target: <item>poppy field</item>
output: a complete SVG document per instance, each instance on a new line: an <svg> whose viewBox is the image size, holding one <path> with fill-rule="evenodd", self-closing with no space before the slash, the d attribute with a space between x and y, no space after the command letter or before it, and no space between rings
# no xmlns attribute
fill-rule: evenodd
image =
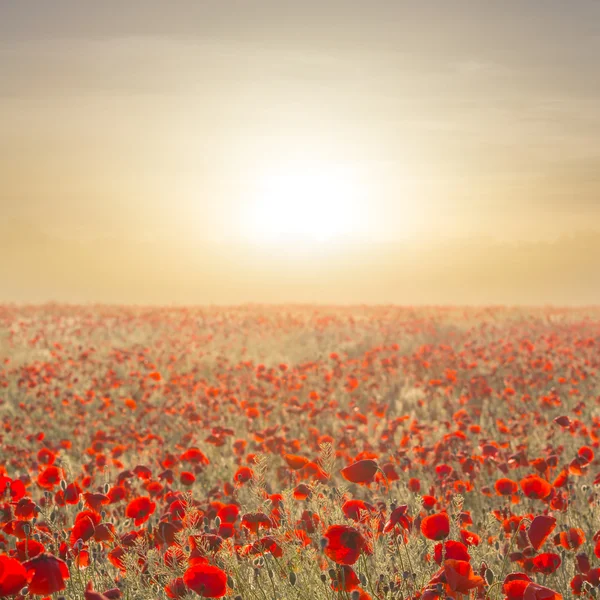
<svg viewBox="0 0 600 600"><path fill-rule="evenodd" d="M0 306L0 598L163 600L224 597L239 600L353 600L432 599L549 600L598 597L600 588L600 309L445 308L260 306L199 308L49 307Z"/></svg>

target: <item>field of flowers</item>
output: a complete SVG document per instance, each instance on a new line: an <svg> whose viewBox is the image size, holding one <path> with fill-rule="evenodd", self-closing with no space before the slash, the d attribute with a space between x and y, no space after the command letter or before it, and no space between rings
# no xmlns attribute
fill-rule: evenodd
<svg viewBox="0 0 600 600"><path fill-rule="evenodd" d="M0 597L102 600L120 598L129 600L215 598L253 600L480 599L537 600L596 597L600 592L600 309L512 309L264 307L222 308L4 307L0 309Z"/></svg>

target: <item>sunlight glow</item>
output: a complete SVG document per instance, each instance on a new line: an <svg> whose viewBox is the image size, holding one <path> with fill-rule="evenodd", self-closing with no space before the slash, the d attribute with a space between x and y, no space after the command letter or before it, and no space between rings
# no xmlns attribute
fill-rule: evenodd
<svg viewBox="0 0 600 600"><path fill-rule="evenodd" d="M333 241L354 234L361 225L361 212L365 207L358 178L351 168L334 164L298 162L278 165L259 175L254 198L250 203L246 226L250 237L257 242L283 244L289 242L311 244Z"/></svg>

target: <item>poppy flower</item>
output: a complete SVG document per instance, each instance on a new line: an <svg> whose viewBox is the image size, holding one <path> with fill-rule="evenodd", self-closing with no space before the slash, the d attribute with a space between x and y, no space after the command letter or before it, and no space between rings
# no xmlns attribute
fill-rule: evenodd
<svg viewBox="0 0 600 600"><path fill-rule="evenodd" d="M240 511L238 506L234 504L227 504L219 509L217 516L220 519L221 523L233 524L236 521Z"/></svg>
<svg viewBox="0 0 600 600"><path fill-rule="evenodd" d="M555 553L543 553L533 557L533 571L539 573L546 575L552 574L558 569L561 564L561 557Z"/></svg>
<svg viewBox="0 0 600 600"><path fill-rule="evenodd" d="M332 582L331 587L334 591L339 592L343 591L348 592L352 591L360 586L360 580L352 568L347 565L341 565L337 570L334 578Z"/></svg>
<svg viewBox="0 0 600 600"><path fill-rule="evenodd" d="M27 582L27 573L25 567L16 559L4 554L0 556L0 597L6 597L15 595L20 592Z"/></svg>
<svg viewBox="0 0 600 600"><path fill-rule="evenodd" d="M382 468L383 473L388 482L399 481L400 477L395 467L392 463L385 463Z"/></svg>
<svg viewBox="0 0 600 600"><path fill-rule="evenodd" d="M246 466L243 466L238 469L234 475L234 481L239 484L243 484L252 479L253 475L253 470Z"/></svg>
<svg viewBox="0 0 600 600"><path fill-rule="evenodd" d="M127 506L125 516L134 519L135 526L139 526L148 520L150 516L154 513L156 506L155 502L151 501L149 497L138 497L130 502Z"/></svg>
<svg viewBox="0 0 600 600"><path fill-rule="evenodd" d="M217 567L206 563L197 563L190 567L184 574L183 579L186 586L199 595L205 598L219 598L224 596L227 592L227 577L226 573Z"/></svg>
<svg viewBox="0 0 600 600"><path fill-rule="evenodd" d="M16 546L17 552L17 558L22 562L30 559L44 552L45 548L43 544L38 541L34 539L28 539L17 542Z"/></svg>
<svg viewBox="0 0 600 600"><path fill-rule="evenodd" d="M22 520L29 520L33 519L36 515L38 510L37 505L29 498L23 498L18 501L14 511L16 517Z"/></svg>
<svg viewBox="0 0 600 600"><path fill-rule="evenodd" d="M84 600L117 600L122 597L122 593L118 588L114 588L101 593L94 590L92 582L88 582L88 583L84 592Z"/></svg>
<svg viewBox="0 0 600 600"><path fill-rule="evenodd" d="M523 600L523 595L531 580L525 573L510 573L504 580L502 588L507 600Z"/></svg>
<svg viewBox="0 0 600 600"><path fill-rule="evenodd" d="M543 545L554 529L556 525L556 518L548 515L538 515L532 521L527 533L529 539L532 546L535 550L539 550Z"/></svg>
<svg viewBox="0 0 600 600"><path fill-rule="evenodd" d="M367 484L372 482L378 470L378 466L375 460L369 459L364 459L356 462L349 466L348 466L341 470L341 475L349 482L360 484Z"/></svg>
<svg viewBox="0 0 600 600"><path fill-rule="evenodd" d="M256 534L258 534L259 528L269 529L272 527L272 523L268 516L260 511L256 513L247 513L242 516L241 525Z"/></svg>
<svg viewBox="0 0 600 600"><path fill-rule="evenodd" d="M125 572L125 564L123 560L125 554L125 550L122 546L117 546L108 553L107 557L111 564L120 570Z"/></svg>
<svg viewBox="0 0 600 600"><path fill-rule="evenodd" d="M471 559L466 546L461 542L453 540L446 540L445 542L436 544L434 550L434 559L440 566L442 562L442 556L444 555L446 559L452 559L462 561L470 561Z"/></svg>
<svg viewBox="0 0 600 600"><path fill-rule="evenodd" d="M208 465L210 464L210 462L206 455L200 450L195 447L191 447L180 455L180 460L184 462L189 462L193 464Z"/></svg>
<svg viewBox="0 0 600 600"><path fill-rule="evenodd" d="M529 499L545 499L551 494L552 490L551 484L537 475L533 474L524 478L520 481L520 485L523 492Z"/></svg>
<svg viewBox="0 0 600 600"><path fill-rule="evenodd" d="M38 595L47 596L66 588L65 582L70 576L68 568L65 562L55 556L45 553L43 553L22 564L27 573L28 585L30 593Z"/></svg>
<svg viewBox="0 0 600 600"><path fill-rule="evenodd" d="M577 567L580 573L585 573L583 574L590 572L591 566L589 558L585 552L577 554L576 559Z"/></svg>
<svg viewBox="0 0 600 600"><path fill-rule="evenodd" d="M95 527L92 521L88 519L84 519L75 523L73 527L70 535L69 542L71 546L75 546L78 541L84 542L84 543L94 536L95 531Z"/></svg>
<svg viewBox="0 0 600 600"><path fill-rule="evenodd" d="M578 528L571 527L565 532L561 532L559 536L559 544L563 547L568 550L574 549L578 549L585 541L585 534L582 529Z"/></svg>
<svg viewBox="0 0 600 600"><path fill-rule="evenodd" d="M311 495L311 491L310 487L305 484L299 484L293 491L293 495L295 499L300 501L305 500Z"/></svg>
<svg viewBox="0 0 600 600"><path fill-rule="evenodd" d="M64 491L64 499L66 504L74 505L79 502L79 497L82 491L80 486L76 483L70 483Z"/></svg>
<svg viewBox="0 0 600 600"><path fill-rule="evenodd" d="M391 531L399 524L404 530L410 530L412 526L413 522L412 518L408 514L408 505L402 505L397 507L391 512L390 517L386 523L383 530L384 533Z"/></svg>
<svg viewBox="0 0 600 600"><path fill-rule="evenodd" d="M582 460L582 464L586 465L590 463L594 460L594 451L590 447L586 446L582 446L578 451L578 457Z"/></svg>
<svg viewBox="0 0 600 600"><path fill-rule="evenodd" d="M62 470L52 464L51 466L49 466L40 473L37 479L37 482L40 487L44 489L51 490L57 485L59 484L62 478Z"/></svg>
<svg viewBox="0 0 600 600"><path fill-rule="evenodd" d="M474 573L469 562L461 560L447 559L444 563L444 574L448 586L453 592L457 592L461 594L468 594L471 590L484 587L485 583L482 577Z"/></svg>
<svg viewBox="0 0 600 600"><path fill-rule="evenodd" d="M252 546L253 551L259 553L269 552L270 554L276 558L281 558L283 555L283 549L272 536L266 536L255 542Z"/></svg>
<svg viewBox="0 0 600 600"><path fill-rule="evenodd" d="M344 502L341 508L345 516L350 519L357 522L368 518L368 514L374 510L373 506L361 500L354 499Z"/></svg>
<svg viewBox="0 0 600 600"><path fill-rule="evenodd" d="M180 475L180 481L183 485L187 486L191 486L196 480L196 476L192 473L187 471L183 471Z"/></svg>
<svg viewBox="0 0 600 600"><path fill-rule="evenodd" d="M518 486L516 482L510 479L506 478L502 478L497 480L494 486L496 491L498 495L505 496L510 496L516 494L518 490Z"/></svg>
<svg viewBox="0 0 600 600"><path fill-rule="evenodd" d="M368 548L367 542L359 531L355 528L351 526L341 525L331 525L325 533L324 537L327 543L324 549L325 554L333 561L339 564L352 565L357 561L362 551Z"/></svg>
<svg viewBox="0 0 600 600"><path fill-rule="evenodd" d="M525 588L522 598L524 600L562 600L562 595L551 589L531 581Z"/></svg>
<svg viewBox="0 0 600 600"><path fill-rule="evenodd" d="M309 460L308 458L302 456L291 454L285 454L284 458L290 469L295 470L299 470L308 464Z"/></svg>
<svg viewBox="0 0 600 600"><path fill-rule="evenodd" d="M421 484L419 479L415 478L410 478L408 483L408 487L410 491L414 493L418 493L419 492L421 488Z"/></svg>
<svg viewBox="0 0 600 600"><path fill-rule="evenodd" d="M450 523L448 515L445 513L437 513L425 517L421 522L421 531L425 537L431 540L436 541L442 540L448 537L450 529Z"/></svg>
<svg viewBox="0 0 600 600"><path fill-rule="evenodd" d="M188 588L183 578L182 577L178 577L171 580L165 587L165 592L168 598L176 599L180 599L186 596L188 592Z"/></svg>
<svg viewBox="0 0 600 600"><path fill-rule="evenodd" d="M95 542L107 542L111 541L114 537L115 528L112 523L102 523L96 526L95 525L94 537Z"/></svg>

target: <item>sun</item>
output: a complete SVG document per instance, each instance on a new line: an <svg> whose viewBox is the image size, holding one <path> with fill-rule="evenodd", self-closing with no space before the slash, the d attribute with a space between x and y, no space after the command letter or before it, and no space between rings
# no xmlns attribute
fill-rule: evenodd
<svg viewBox="0 0 600 600"><path fill-rule="evenodd" d="M357 176L349 166L323 162L300 161L274 165L257 175L254 197L248 207L247 229L253 240L267 243L296 244L313 244L339 240L356 232L360 225L360 186Z"/></svg>

